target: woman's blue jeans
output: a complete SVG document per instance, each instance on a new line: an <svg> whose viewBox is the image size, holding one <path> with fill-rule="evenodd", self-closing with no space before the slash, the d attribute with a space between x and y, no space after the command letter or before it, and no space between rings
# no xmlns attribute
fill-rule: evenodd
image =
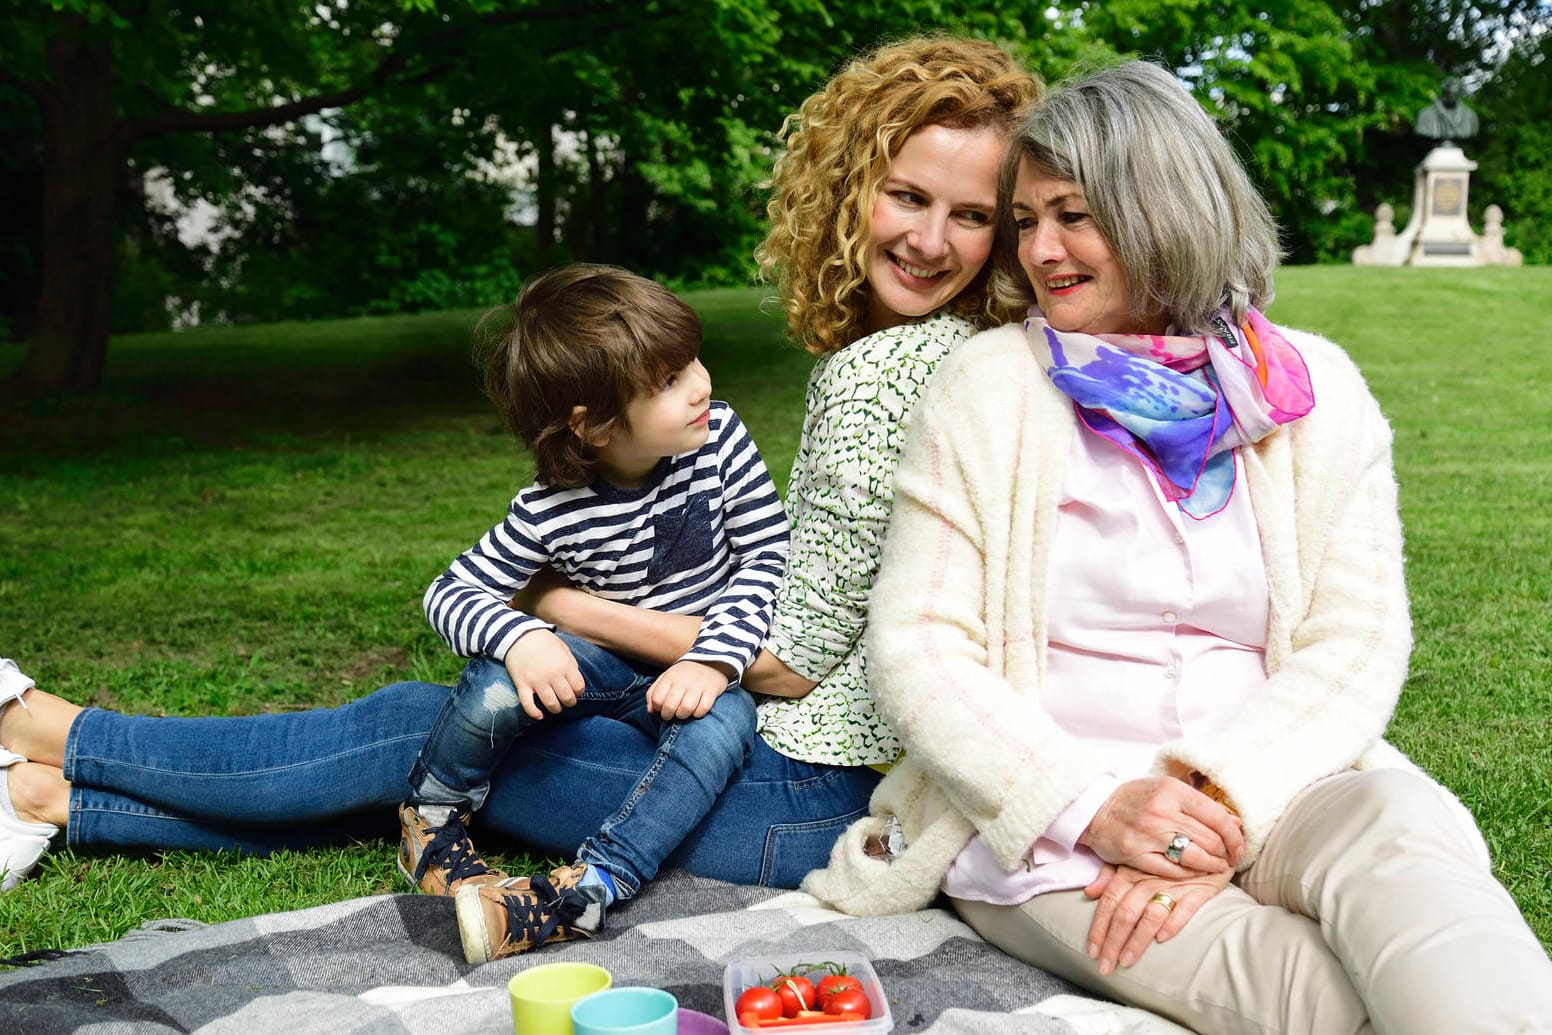
<svg viewBox="0 0 1552 1035"><path fill-rule="evenodd" d="M503 663L479 656L470 661L441 711L409 775L411 803L449 805L460 811L477 810L485 803L496 766L512 751L521 752L534 728L573 723L597 714L625 722L656 742L656 751L619 807L578 847L575 857L610 873L623 897L631 897L656 874L661 864L708 812L734 773L744 764L755 738L755 708L749 694L736 684L725 689L704 717L668 722L646 708L646 693L662 669L633 662L579 638L561 634L579 669L585 689L573 706L536 720L523 710L514 684ZM566 796L546 803L548 808L562 811L570 807Z"/></svg>
<svg viewBox="0 0 1552 1035"><path fill-rule="evenodd" d="M363 838L397 836L394 808L406 797L408 773L449 693L446 686L404 681L337 708L223 718L156 718L87 709L75 721L66 746L65 775L73 783L67 835L71 845L267 852ZM824 865L840 831L864 813L878 773L865 767L839 767L798 761L774 751L757 738L748 763L737 773L706 816L665 862L701 875L737 883L795 887L808 870ZM632 725L609 717L545 727L541 722L498 767L479 828L515 839L536 853L567 857L625 801L656 753L657 743Z"/></svg>

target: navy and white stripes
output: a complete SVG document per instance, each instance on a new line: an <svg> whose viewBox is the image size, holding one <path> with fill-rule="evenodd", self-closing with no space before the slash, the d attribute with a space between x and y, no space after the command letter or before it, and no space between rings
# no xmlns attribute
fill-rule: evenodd
<svg viewBox="0 0 1552 1035"><path fill-rule="evenodd" d="M599 479L584 489L555 489L536 483L517 494L504 521L458 558L428 589L422 601L432 626L459 655L502 658L525 632L551 625L508 606L508 601L546 563L576 586L606 598L656 610L705 616L697 640L685 659L727 663L740 675L763 643L785 565L788 532L784 509L758 450L739 418L725 403L712 402L708 441L698 450L665 459L641 488L621 489Z"/></svg>

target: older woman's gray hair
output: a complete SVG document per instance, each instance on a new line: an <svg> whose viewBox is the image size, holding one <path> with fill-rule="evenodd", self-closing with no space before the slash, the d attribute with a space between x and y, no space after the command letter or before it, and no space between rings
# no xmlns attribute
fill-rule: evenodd
<svg viewBox="0 0 1552 1035"><path fill-rule="evenodd" d="M1091 214L1113 251L1126 280L1134 316L1167 313L1178 332L1205 332L1210 316L1226 304L1238 324L1249 306L1263 307L1273 298L1272 276L1280 256L1277 230L1266 204L1249 179L1217 125L1181 83L1162 67L1143 61L1131 61L1079 76L1055 88L1037 104L1017 134L1002 172L1003 228L998 289L1007 302L1029 304L1035 298L1017 262L1017 237L1007 203L1022 159L1046 174L1079 184Z"/></svg>

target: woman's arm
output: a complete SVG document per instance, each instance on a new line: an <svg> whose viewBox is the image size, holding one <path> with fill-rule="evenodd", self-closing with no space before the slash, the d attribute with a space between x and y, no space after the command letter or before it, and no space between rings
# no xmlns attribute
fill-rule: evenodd
<svg viewBox="0 0 1552 1035"><path fill-rule="evenodd" d="M869 599L878 570L882 543L893 502L893 480L911 416L939 362L967 338L971 326L956 317L941 316L870 335L818 362L808 388L803 432L788 485L787 506L791 522L789 557L766 646L797 674L819 682L859 648L868 620Z"/></svg>
<svg viewBox="0 0 1552 1035"><path fill-rule="evenodd" d="M777 656L767 649L762 649L744 673L744 686L751 691L768 696L796 699L804 697L818 685L817 681L809 679L791 670Z"/></svg>

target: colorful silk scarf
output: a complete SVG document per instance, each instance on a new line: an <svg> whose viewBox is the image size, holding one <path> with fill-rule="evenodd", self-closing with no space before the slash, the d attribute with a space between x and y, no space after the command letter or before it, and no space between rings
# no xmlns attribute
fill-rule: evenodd
<svg viewBox="0 0 1552 1035"><path fill-rule="evenodd" d="M1025 324L1026 333L1053 384L1072 399L1082 424L1135 456L1151 472L1165 497L1198 521L1218 512L1228 503L1234 487L1236 469L1232 449L1258 441L1282 425L1306 415L1315 405L1307 367L1298 350L1259 312L1251 308L1244 326L1235 329L1224 310L1212 318L1213 333L1197 336L1090 334L1054 330L1033 307Z"/></svg>

